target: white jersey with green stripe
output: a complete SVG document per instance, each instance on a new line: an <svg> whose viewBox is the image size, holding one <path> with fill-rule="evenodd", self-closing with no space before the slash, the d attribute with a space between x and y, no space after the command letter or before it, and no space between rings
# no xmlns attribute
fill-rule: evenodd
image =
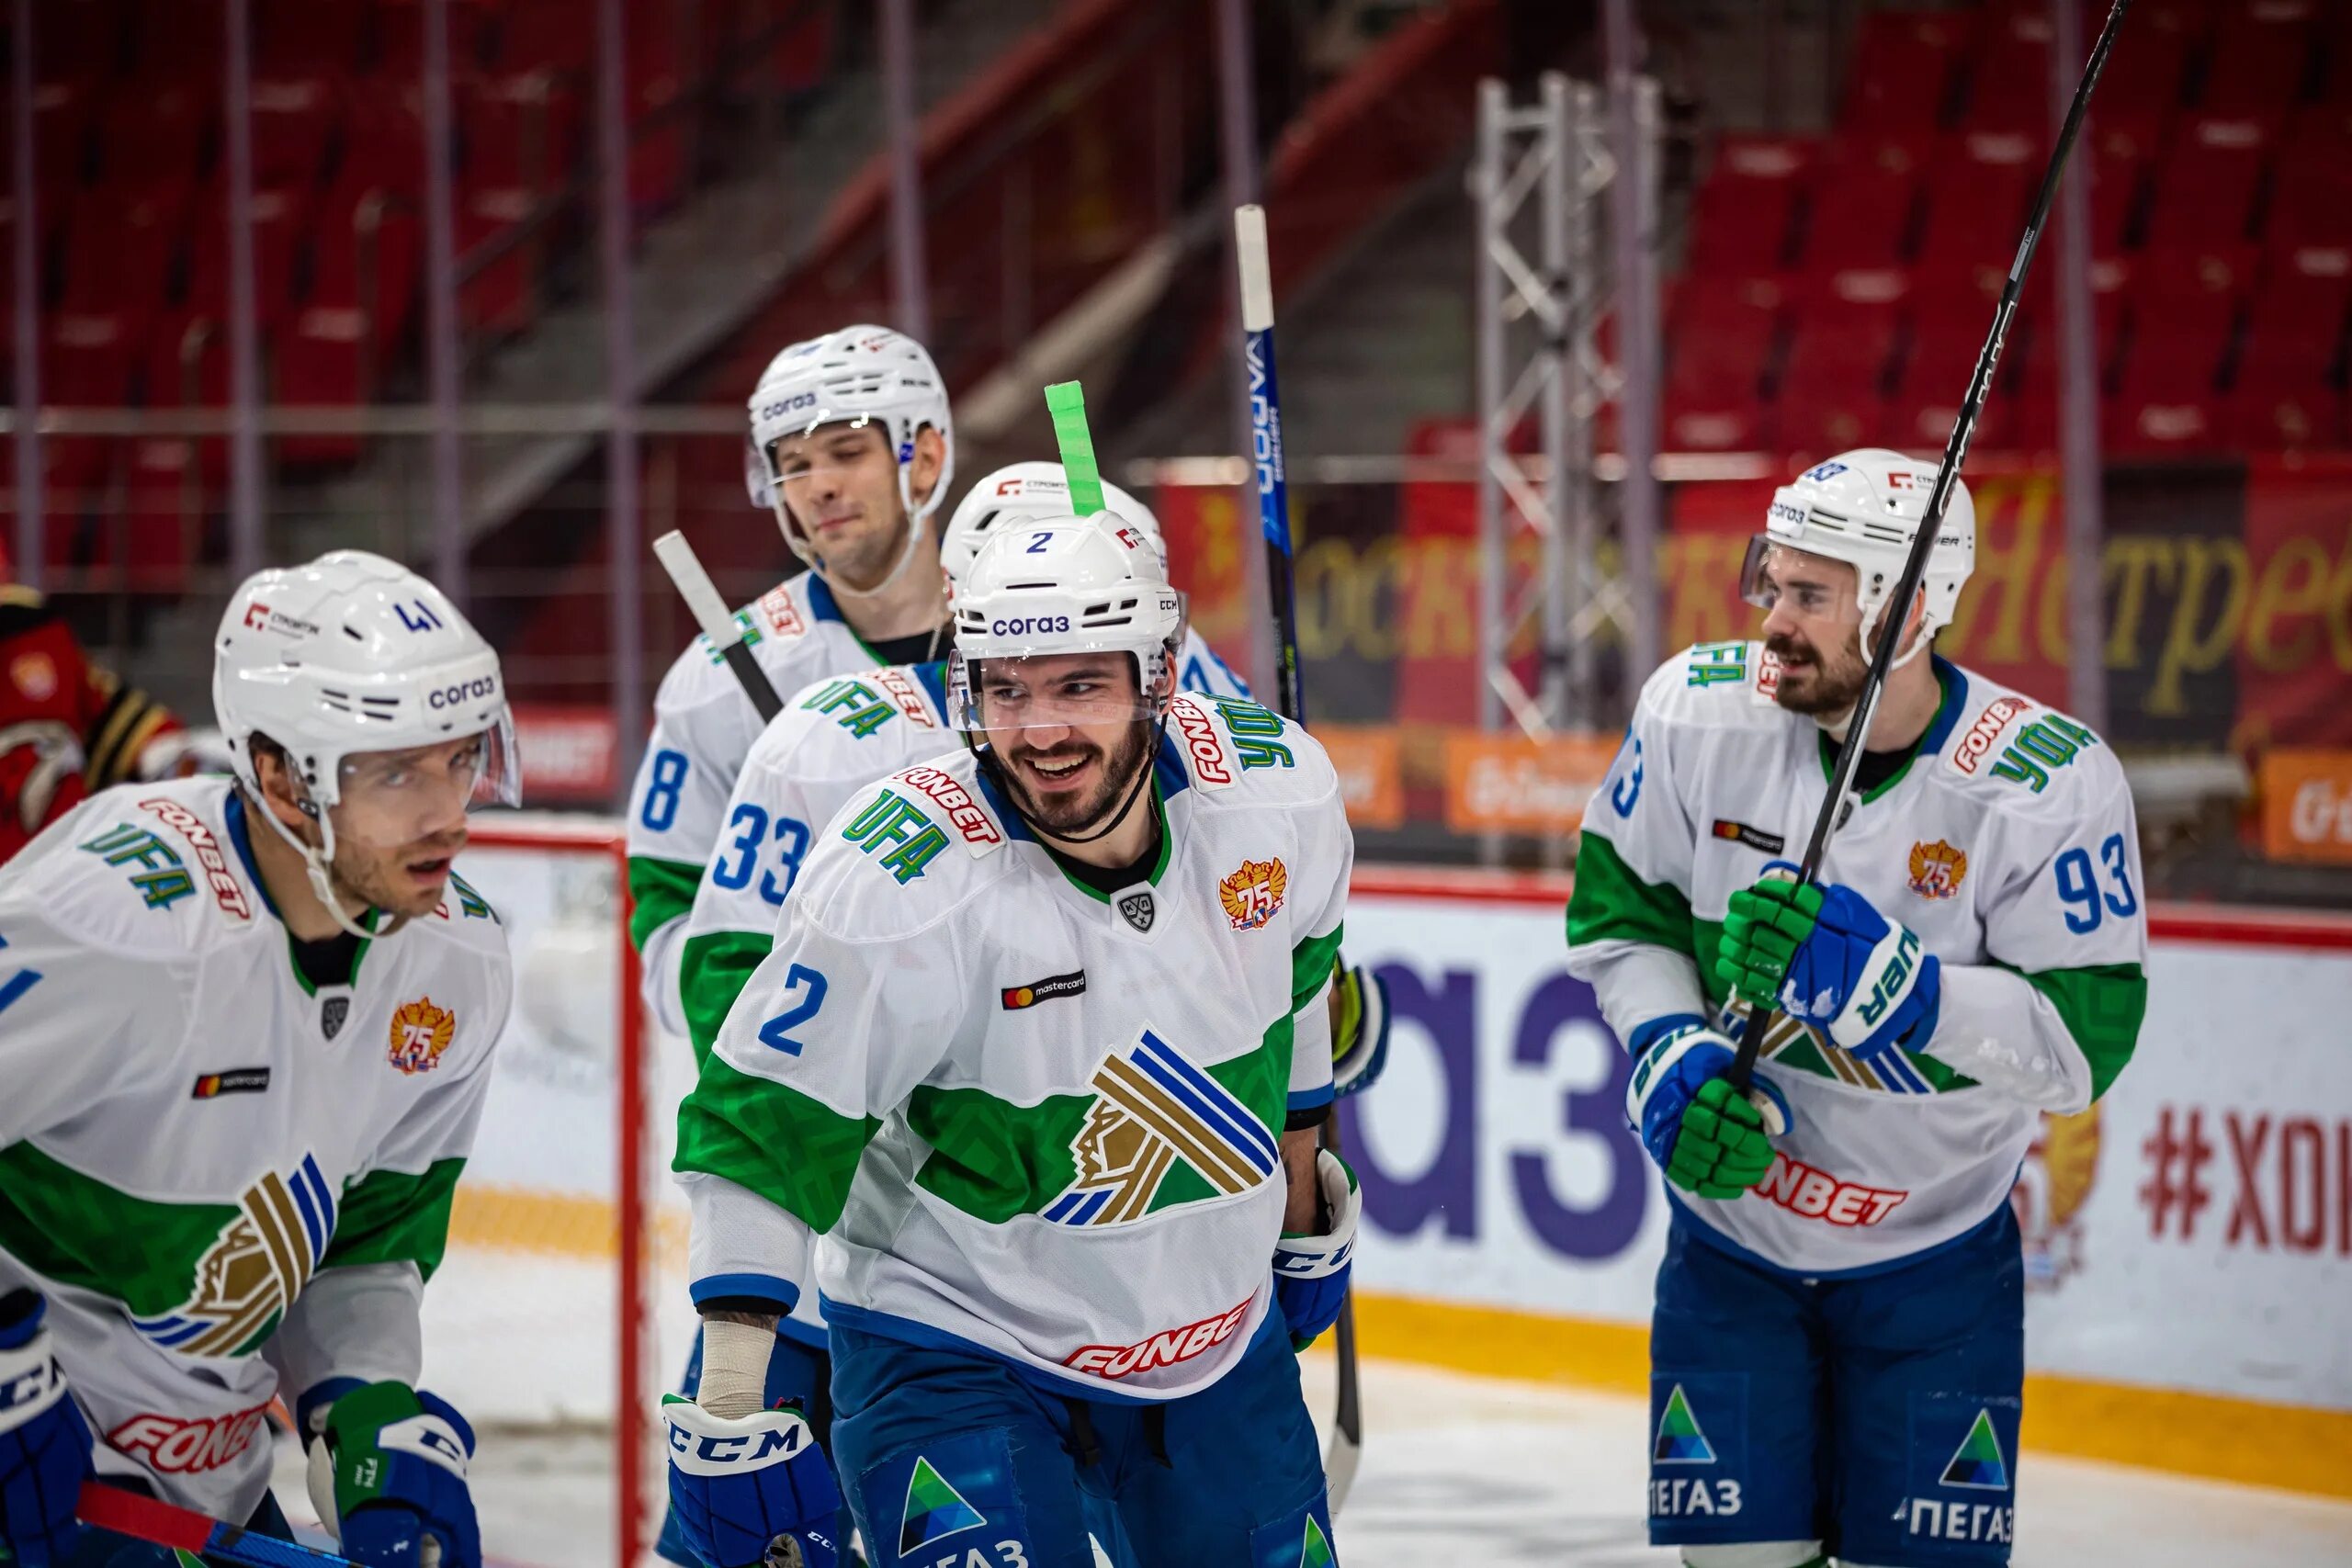
<svg viewBox="0 0 2352 1568"><path fill-rule="evenodd" d="M2132 799L2112 750L2081 723L1938 658L1942 703L1906 766L1860 796L1830 842L1817 880L1849 885L1939 961L1939 1021L1922 1049L1893 1052L1875 1069L1784 1017L1775 1020L1758 1068L1788 1096L1793 1122L1762 1185L1736 1201L1668 1194L1721 1244L1800 1275L1836 1275L1884 1267L1964 1235L2004 1202L2043 1111L2078 1112L2103 1092L2132 1055L2145 998L2146 924ZM1607 1021L1635 1054L1680 1021L1727 1018L1715 950L1730 895L1758 880L1772 862L1797 863L1827 788L1830 750L1819 725L1774 703L1778 661L1758 642L1701 644L1665 664L1646 683L1624 743L1587 809L1568 918L1569 969L1596 986Z"/></svg>
<svg viewBox="0 0 2352 1568"><path fill-rule="evenodd" d="M975 755L957 749L861 788L813 837L768 951L728 1014L681 1114L677 1167L693 1203L694 1296L795 1303L813 1276L828 1319L922 1342L954 1342L1012 1362L1046 1387L1098 1397L1174 1398L1210 1385L1238 1358L1265 1314L1286 1191L1278 1142L1292 1116L1317 1117L1331 1097L1327 987L1340 939L1353 846L1330 762L1311 737L1252 703L1181 695L1152 765L1161 847L1148 875L1106 896L1069 877L1008 807Z"/></svg>
<svg viewBox="0 0 2352 1568"><path fill-rule="evenodd" d="M362 944L345 982L315 986L302 975L254 865L243 801L220 777L116 787L88 799L0 870L0 1292L28 1285L47 1296L58 1356L94 1434L102 1474L140 1476L173 1502L237 1520L258 1504L272 1464L266 1408L334 1376L414 1382L420 1374L419 1302L446 1243L452 1190L470 1147L513 989L505 933L491 906L454 875L440 910Z"/></svg>
<svg viewBox="0 0 2352 1568"><path fill-rule="evenodd" d="M654 725L631 790L626 829L632 900L631 934L642 955L645 999L665 1028L684 1032L678 989L678 939L704 871L721 845L728 797L763 726L757 711L707 637L698 637L673 663L657 691ZM822 578L806 571L779 585L736 615L756 661L779 694L794 693L823 677L875 670L884 662L854 631Z"/></svg>

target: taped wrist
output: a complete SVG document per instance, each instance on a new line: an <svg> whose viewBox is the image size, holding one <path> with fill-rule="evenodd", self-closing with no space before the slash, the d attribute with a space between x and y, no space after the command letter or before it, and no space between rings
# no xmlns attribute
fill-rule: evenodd
<svg viewBox="0 0 2352 1568"><path fill-rule="evenodd" d="M730 1420L756 1414L763 1408L768 1366L777 1339L774 1328L723 1318L704 1320L703 1375L695 1403L707 1414Z"/></svg>

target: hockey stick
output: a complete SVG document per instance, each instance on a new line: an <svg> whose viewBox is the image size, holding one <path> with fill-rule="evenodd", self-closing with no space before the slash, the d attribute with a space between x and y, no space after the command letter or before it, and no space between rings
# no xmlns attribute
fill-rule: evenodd
<svg viewBox="0 0 2352 1568"><path fill-rule="evenodd" d="M326 1551L247 1530L190 1509L94 1481L83 1483L77 1501L75 1515L84 1524L184 1553L202 1555L260 1568L357 1568L350 1560Z"/></svg>
<svg viewBox="0 0 2352 1568"><path fill-rule="evenodd" d="M1271 274L1264 209L1251 203L1234 209L1244 357L1250 378L1252 455L1277 649L1275 697L1279 710L1295 723L1306 724L1295 617L1295 582L1275 357ZM1362 1405L1351 1286L1342 1300L1336 1325L1338 1392L1332 1435L1325 1459L1329 1507L1339 1512L1360 1464L1363 1444ZM1338 1155L1340 1142L1337 1115L1326 1116L1320 1130L1321 1145Z"/></svg>
<svg viewBox="0 0 2352 1568"><path fill-rule="evenodd" d="M1878 638L1824 800L1813 826L1799 873L1799 885L1814 881L1829 840L1840 821L1880 697L1971 440L2030 267L2093 93L2131 0L2114 0L2061 128L2026 227L1995 310L1992 324L1977 360L1902 571L1887 601L1892 623ZM1745 1093L1751 1085L1755 1063L1777 1010L1750 1005L1729 1079L1736 1090Z"/></svg>
<svg viewBox="0 0 2352 1568"><path fill-rule="evenodd" d="M782 711L782 700L752 655L749 633L728 610L690 543L676 529L660 536L653 543L654 553L695 617L704 636L720 654L765 725Z"/></svg>

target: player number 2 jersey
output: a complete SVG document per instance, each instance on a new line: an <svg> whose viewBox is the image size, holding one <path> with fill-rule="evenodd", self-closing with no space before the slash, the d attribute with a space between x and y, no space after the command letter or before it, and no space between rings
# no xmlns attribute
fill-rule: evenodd
<svg viewBox="0 0 2352 1568"><path fill-rule="evenodd" d="M2144 1003L2145 918L2132 803L2120 764L2098 737L2066 716L1939 659L1942 704L1906 768L1860 796L1830 842L1818 880L1851 886L1891 921L1910 928L1942 965L1940 1022L1923 1050L1889 1053L1875 1069L1783 1017L1776 1020L1758 1067L1787 1094L1794 1120L1762 1185L1735 1201L1669 1195L1718 1240L1792 1271L1819 1276L1876 1267L1959 1237L2004 1202L2042 1111L2077 1111L2103 1091L2130 1055ZM1797 862L1827 788L1829 755L1817 724L1773 703L1777 661L1758 643L1702 644L1663 666L1646 684L1622 750L1587 810L1568 921L1571 971L1592 982L1621 1039L1664 1016L1729 1013L1713 960L1729 897L1776 862Z"/></svg>
<svg viewBox="0 0 2352 1568"><path fill-rule="evenodd" d="M1210 1384L1237 1359L1264 1316L1287 1188L1278 1145L1288 1115L1331 1098L1326 988L1339 942L1352 848L1332 768L1312 739L1255 704L1178 696L1154 769L1165 829L1151 873L1107 897L1067 876L993 790L970 753L948 753L857 791L808 850L774 943L723 1025L682 1113L678 1168L695 1205L691 1266L696 1293L795 1299L812 1243L826 1318L901 1337L950 1338L1012 1360L1051 1387L1099 1396L1177 1397Z"/></svg>

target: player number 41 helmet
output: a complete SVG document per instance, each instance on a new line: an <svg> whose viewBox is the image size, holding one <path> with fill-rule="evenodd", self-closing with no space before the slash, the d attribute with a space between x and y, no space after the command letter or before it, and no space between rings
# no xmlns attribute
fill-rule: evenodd
<svg viewBox="0 0 2352 1568"><path fill-rule="evenodd" d="M885 326L855 325L790 345L772 358L749 400L750 443L745 457L747 487L753 503L772 511L794 553L821 574L824 563L786 504L775 459L777 443L786 435L809 434L825 425L870 421L879 424L898 467L899 493L909 530L905 548L885 583L863 592L827 579L835 592L862 597L879 592L912 560L924 522L947 493L955 457L952 419L943 381L929 354L914 340ZM927 498L918 505L912 494L910 474L917 433L926 424L938 430L945 451L939 475Z"/></svg>
<svg viewBox="0 0 2352 1568"><path fill-rule="evenodd" d="M1885 448L1849 451L1815 466L1775 491L1764 531L1751 540L1739 581L1742 598L1769 610L1771 593L1761 580L1767 555L1776 545L1849 563L1856 569L1864 653L1870 652L1872 626L1899 578L1934 483L1938 466ZM1976 536L1973 502L1964 484L1956 479L1922 581L1921 635L1895 661L1904 663L1928 645L1935 631L1951 621L1973 565Z"/></svg>
<svg viewBox="0 0 2352 1568"><path fill-rule="evenodd" d="M1181 603L1149 539L1141 530L1108 513L1081 518L1066 512L1058 517L1035 517L993 531L965 570L954 602L956 658L951 661L949 707L952 723L967 731L1157 718L1174 692L1175 654L1182 626ZM1118 652L1133 657L1136 678L1134 694L1031 693L1028 684L984 664L1091 652Z"/></svg>
<svg viewBox="0 0 2352 1568"><path fill-rule="evenodd" d="M255 812L304 854L313 889L339 923L366 936L343 915L327 873L334 853L338 803L349 805L342 829L356 840L389 849L406 842L395 810L357 817L358 798L345 803L346 784L377 792L371 801L398 796L351 763L362 753L398 752L481 735L484 743L468 804L518 804L518 758L497 654L437 588L413 571L367 551L339 549L300 567L263 570L246 581L231 598L215 639L214 706L236 774L258 802L261 792L253 743L261 735L282 749L307 792L306 810L321 824L322 845L304 845L266 808Z"/></svg>

